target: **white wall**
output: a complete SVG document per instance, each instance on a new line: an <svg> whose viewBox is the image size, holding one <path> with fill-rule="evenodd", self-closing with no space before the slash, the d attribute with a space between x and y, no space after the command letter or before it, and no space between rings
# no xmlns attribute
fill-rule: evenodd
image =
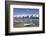
<svg viewBox="0 0 46 36"><path fill-rule="evenodd" d="M5 4L4 0L1 0L0 3L0 34L3 34L4 36L5 30Z"/></svg>
<svg viewBox="0 0 46 36"><path fill-rule="evenodd" d="M5 36L5 0L0 0L0 36ZM17 35L17 36L46 36L46 31L45 34L28 34L28 35ZM28 2L45 2L45 0L25 0L25 1L28 1ZM24 0L16 0L16 1L24 1ZM46 27L46 24L45 27ZM45 12L46 13L46 12ZM45 15L46 15L46 14Z"/></svg>

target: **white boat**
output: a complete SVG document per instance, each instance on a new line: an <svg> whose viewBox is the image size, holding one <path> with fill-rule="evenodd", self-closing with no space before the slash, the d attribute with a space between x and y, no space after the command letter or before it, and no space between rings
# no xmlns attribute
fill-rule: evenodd
<svg viewBox="0 0 46 36"><path fill-rule="evenodd" d="M34 24L24 24L24 26L32 25L36 25Z"/></svg>

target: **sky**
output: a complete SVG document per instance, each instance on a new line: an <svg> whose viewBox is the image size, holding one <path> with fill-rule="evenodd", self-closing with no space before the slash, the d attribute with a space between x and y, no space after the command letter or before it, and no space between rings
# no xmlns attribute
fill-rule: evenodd
<svg viewBox="0 0 46 36"><path fill-rule="evenodd" d="M17 15L28 14L39 14L39 9L35 9L29 8L31 9L27 8L14 8L13 11L13 15Z"/></svg>

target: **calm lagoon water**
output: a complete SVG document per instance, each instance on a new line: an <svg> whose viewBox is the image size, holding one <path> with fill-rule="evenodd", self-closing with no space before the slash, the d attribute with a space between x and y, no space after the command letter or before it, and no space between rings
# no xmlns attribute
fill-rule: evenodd
<svg viewBox="0 0 46 36"><path fill-rule="evenodd" d="M39 27L39 19L34 19L24 18L26 19L19 18L15 18L17 19L13 19L14 23L14 27Z"/></svg>

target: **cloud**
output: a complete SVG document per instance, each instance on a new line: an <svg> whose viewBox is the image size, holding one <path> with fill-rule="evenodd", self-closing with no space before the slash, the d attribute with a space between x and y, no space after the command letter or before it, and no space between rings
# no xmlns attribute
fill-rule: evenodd
<svg viewBox="0 0 46 36"><path fill-rule="evenodd" d="M38 17L40 16L37 14L23 14L21 15L15 15L12 17L21 17L25 16L24 17L28 16L31 17L29 16Z"/></svg>

